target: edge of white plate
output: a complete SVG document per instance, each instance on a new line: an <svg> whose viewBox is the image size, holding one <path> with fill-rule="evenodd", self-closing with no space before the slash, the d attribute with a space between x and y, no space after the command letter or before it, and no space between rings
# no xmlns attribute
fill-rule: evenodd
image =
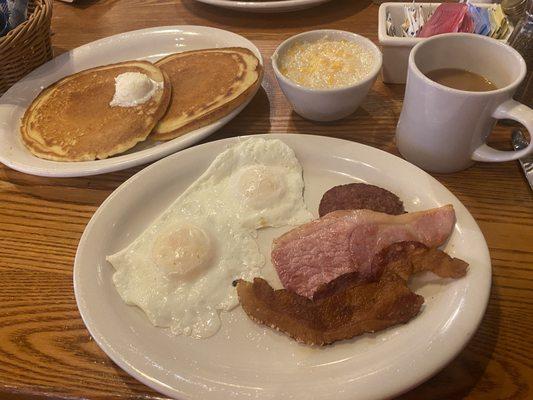
<svg viewBox="0 0 533 400"><path fill-rule="evenodd" d="M224 8L249 12L287 12L301 10L307 8L311 8L333 0L283 0L262 2L244 1L218 0L195 0L202 3Z"/></svg>
<svg viewBox="0 0 533 400"><path fill-rule="evenodd" d="M52 177L78 177L95 175L117 171L152 162L188 147L214 133L238 115L251 101L260 89L260 84L248 99L231 113L207 126L190 132L182 136L147 149L142 150L101 160L78 162L61 162L41 159L32 155L32 156L47 166L38 166L19 162L8 157L9 151L0 149L0 162L17 171L39 176ZM174 26L162 26L142 29L120 33L90 42L64 53L56 57L34 70L16 83L0 97L0 105L7 103L24 83L38 75L52 63L60 63L76 54L83 53L95 46L100 46L116 40L128 39L131 35L152 34L162 31L204 30L209 32L229 34L243 41L247 46L258 58L262 66L265 62L257 46L248 39L236 33L218 28L196 25L176 25Z"/></svg>
<svg viewBox="0 0 533 400"><path fill-rule="evenodd" d="M470 224L476 227L483 241L482 257L488 268L486 285L483 289L483 297L474 311L475 315L471 315L469 326L470 330L463 336L446 349L446 354L438 359L431 362L425 373L412 376L389 385L388 390L382 392L380 398L388 398L402 394L421 384L436 374L447 365L463 350L477 330L487 309L492 281L492 268L490 256L486 241L477 223L470 213L455 195L433 177L418 167L388 152L366 145L341 139L316 135L296 134L302 139L308 141L324 139L361 146L367 151L385 154L396 159L407 167L422 174L432 183L442 187L454 201L454 207L459 207L464 214ZM78 249L74 262L73 278L74 292L79 312L86 327L99 346L116 364L133 377L149 387L167 396L175 398L186 394L161 382L150 378L126 362L107 342L103 337L98 336L92 328L84 305L79 296L80 287L77 278L79 273ZM138 172L123 183L104 201L94 214L86 227L78 245L79 249L86 240L90 233L94 222L105 205L126 188L128 184L137 179L152 168L157 168L162 159ZM173 155L170 157L180 157L182 153L196 151L201 147L213 145L220 142L227 144L250 136L239 136L202 144ZM297 136L292 134L265 134L252 136L271 138L282 140L290 136ZM340 400L347 400L353 397L345 392L345 396L338 395L334 398Z"/></svg>

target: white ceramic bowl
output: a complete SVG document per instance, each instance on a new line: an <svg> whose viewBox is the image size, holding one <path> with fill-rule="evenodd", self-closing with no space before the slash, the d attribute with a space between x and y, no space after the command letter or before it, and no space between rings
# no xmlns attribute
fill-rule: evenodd
<svg viewBox="0 0 533 400"><path fill-rule="evenodd" d="M378 47L368 39L360 35L345 31L324 29L306 32L293 36L281 43L272 56L272 64L279 86L293 107L295 112L307 119L318 121L331 121L343 118L351 114L358 108L373 84L381 68L382 62L382 55ZM302 86L287 78L279 71L278 63L285 53L295 42L314 41L324 37L335 40L342 39L357 43L371 51L374 55L376 61L371 71L365 79L355 84L346 87L327 89L316 89Z"/></svg>

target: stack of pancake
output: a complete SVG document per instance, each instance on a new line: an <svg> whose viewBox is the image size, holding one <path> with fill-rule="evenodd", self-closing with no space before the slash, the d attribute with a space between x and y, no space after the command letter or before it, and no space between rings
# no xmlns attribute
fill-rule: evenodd
<svg viewBox="0 0 533 400"><path fill-rule="evenodd" d="M24 144L37 157L59 161L82 161L102 159L124 152L148 138L155 140L170 140L207 125L227 115L249 99L261 83L262 65L252 52L244 48L223 48L183 52L170 55L153 64L146 61L131 61L93 68L65 77L42 91L27 109L22 119L20 132ZM115 93L115 77L126 72L141 72L159 85L151 98L144 103L129 107L111 106L110 103Z"/></svg>

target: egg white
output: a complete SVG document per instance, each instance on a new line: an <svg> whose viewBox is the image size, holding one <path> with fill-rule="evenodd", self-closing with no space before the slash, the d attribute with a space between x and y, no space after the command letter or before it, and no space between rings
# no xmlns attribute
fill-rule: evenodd
<svg viewBox="0 0 533 400"><path fill-rule="evenodd" d="M213 196L217 199L210 211L216 214L230 214L235 219L235 223L246 229L255 230L259 228L301 224L312 220L312 214L307 210L303 198L304 183L302 175L302 168L292 149L280 140L276 139L251 138L229 148L217 157L201 177L188 188L181 197L197 201Z"/></svg>
<svg viewBox="0 0 533 400"><path fill-rule="evenodd" d="M254 239L246 232L199 215L184 215L171 210L149 228L127 248L109 257L108 261L117 269L112 278L119 294L126 303L140 307L146 314L152 324L162 327L169 327L174 334L185 334L200 338L210 336L218 331L220 325L219 310L229 311L239 303L232 282L236 278L250 279L260 274L260 268L265 261ZM171 263L163 262L153 253L161 253L158 245L169 233L184 227L194 227L210 238L208 248L203 249L206 263L198 263L188 270L173 267ZM170 247L169 251L175 250Z"/></svg>
<svg viewBox="0 0 533 400"><path fill-rule="evenodd" d="M220 326L219 311L229 311L239 303L232 281L238 278L249 280L261 275L261 267L266 263L254 238L258 229L263 227L301 224L313 218L304 205L302 169L292 150L281 141L250 138L229 148L218 156L204 173L159 217L129 246L107 258L115 269L113 280L119 294L127 304L138 306L144 311L152 324L162 327L169 327L173 333L189 335L198 338L208 337L217 332Z"/></svg>

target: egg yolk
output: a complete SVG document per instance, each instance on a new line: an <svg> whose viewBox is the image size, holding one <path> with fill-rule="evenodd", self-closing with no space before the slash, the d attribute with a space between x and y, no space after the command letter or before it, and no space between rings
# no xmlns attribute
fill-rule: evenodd
<svg viewBox="0 0 533 400"><path fill-rule="evenodd" d="M196 269L205 267L209 262L212 257L212 248L211 241L206 232L198 227L191 225L185 225L175 229L169 230L159 235L155 241L152 250L152 255L156 264L170 273L174 273L182 275Z"/></svg>
<svg viewBox="0 0 533 400"><path fill-rule="evenodd" d="M239 192L244 198L248 205L255 209L263 209L272 205L272 202L282 197L285 191L285 183L283 178L275 171L265 166L258 165L250 167L243 171L240 175L238 183L238 188Z"/></svg>

